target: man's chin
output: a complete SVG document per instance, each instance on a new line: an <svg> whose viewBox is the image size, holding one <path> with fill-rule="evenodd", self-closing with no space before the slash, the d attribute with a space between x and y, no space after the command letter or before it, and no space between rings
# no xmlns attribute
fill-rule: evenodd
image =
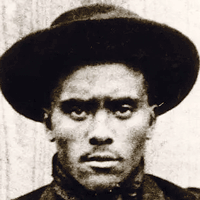
<svg viewBox="0 0 200 200"><path fill-rule="evenodd" d="M119 186L119 184L122 180L114 175L105 174L101 175L103 174L99 175L92 175L89 177L81 181L81 184L87 189L99 193L111 190L114 188Z"/></svg>

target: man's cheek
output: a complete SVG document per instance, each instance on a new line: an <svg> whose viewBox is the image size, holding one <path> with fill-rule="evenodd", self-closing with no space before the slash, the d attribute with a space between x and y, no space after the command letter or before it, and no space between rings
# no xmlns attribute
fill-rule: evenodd
<svg viewBox="0 0 200 200"><path fill-rule="evenodd" d="M56 140L62 140L66 142L68 141L72 141L76 140L78 136L80 137L79 131L75 128L74 127L70 127L70 124L66 122L58 122L57 124L53 123L55 124L53 127L52 133L55 137L56 138L58 139Z"/></svg>
<svg viewBox="0 0 200 200"><path fill-rule="evenodd" d="M57 147L58 153L60 160L64 165L67 164L69 164L74 161L72 160L75 159L77 155L77 153L74 147L73 146L72 142L69 142L68 140L61 138L56 141L57 143Z"/></svg>
<svg viewBox="0 0 200 200"><path fill-rule="evenodd" d="M144 146L145 146L146 138L146 131L148 131L144 128L145 129L139 128L141 129L137 129L133 128L135 129L129 129L128 134L126 135L124 135L124 140L121 140L121 144L125 147L120 149L126 149L127 154L134 154L134 155L143 150Z"/></svg>
<svg viewBox="0 0 200 200"><path fill-rule="evenodd" d="M80 154L81 154L83 150L82 145L81 143L76 141L77 140L66 138L60 138L56 140L57 145L57 149L59 153L60 152L67 157L68 157L68 159L74 158L80 156Z"/></svg>

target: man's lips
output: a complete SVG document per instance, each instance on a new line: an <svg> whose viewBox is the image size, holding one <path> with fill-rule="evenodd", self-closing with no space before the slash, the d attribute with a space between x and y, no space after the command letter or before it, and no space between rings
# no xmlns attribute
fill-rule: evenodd
<svg viewBox="0 0 200 200"><path fill-rule="evenodd" d="M114 166L118 164L122 159L121 157L111 153L107 152L102 152L98 153L88 154L82 157L81 161L85 163L91 167L98 168L109 168Z"/></svg>
<svg viewBox="0 0 200 200"><path fill-rule="evenodd" d="M81 161L83 162L96 161L102 162L105 161L119 161L123 159L121 157L116 155L112 153L106 152L97 152L99 153L95 153L87 154L81 157Z"/></svg>
<svg viewBox="0 0 200 200"><path fill-rule="evenodd" d="M100 162L109 161L113 161L120 160L113 157L107 156L93 156L89 158L85 161L96 161Z"/></svg>

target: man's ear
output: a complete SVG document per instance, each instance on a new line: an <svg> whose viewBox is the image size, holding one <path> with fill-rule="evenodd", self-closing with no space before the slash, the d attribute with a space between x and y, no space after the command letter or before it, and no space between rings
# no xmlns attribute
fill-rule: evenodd
<svg viewBox="0 0 200 200"><path fill-rule="evenodd" d="M51 116L51 111L49 109L43 108L44 112L43 122L44 126L45 124L47 136L50 142L51 140L51 142L55 141L55 138L53 133L52 132Z"/></svg>
<svg viewBox="0 0 200 200"><path fill-rule="evenodd" d="M43 122L47 129L51 130L52 129L51 122L51 111L49 109L43 108L44 114L43 118Z"/></svg>
<svg viewBox="0 0 200 200"><path fill-rule="evenodd" d="M146 136L148 138L146 139L151 139L153 135L153 131L155 127L157 117L155 111L155 110L158 106L157 105L153 105L152 107L151 105L150 116L149 125L149 129Z"/></svg>

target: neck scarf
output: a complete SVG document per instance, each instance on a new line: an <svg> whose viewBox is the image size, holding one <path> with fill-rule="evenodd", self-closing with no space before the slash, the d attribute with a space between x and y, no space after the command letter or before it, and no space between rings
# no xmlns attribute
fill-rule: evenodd
<svg viewBox="0 0 200 200"><path fill-rule="evenodd" d="M100 193L95 193L94 191L90 191L86 189L77 181L69 174L65 172L60 162L59 162L57 154L56 153L53 159L53 172L52 177L53 175L54 180L52 184L54 190L56 194L64 200L101 200L101 199L105 200L109 199L110 200L140 200L141 198L142 183L144 174L144 159L142 158L140 163L139 165L135 170L129 177L127 180L126 180L121 184L111 190Z"/></svg>

